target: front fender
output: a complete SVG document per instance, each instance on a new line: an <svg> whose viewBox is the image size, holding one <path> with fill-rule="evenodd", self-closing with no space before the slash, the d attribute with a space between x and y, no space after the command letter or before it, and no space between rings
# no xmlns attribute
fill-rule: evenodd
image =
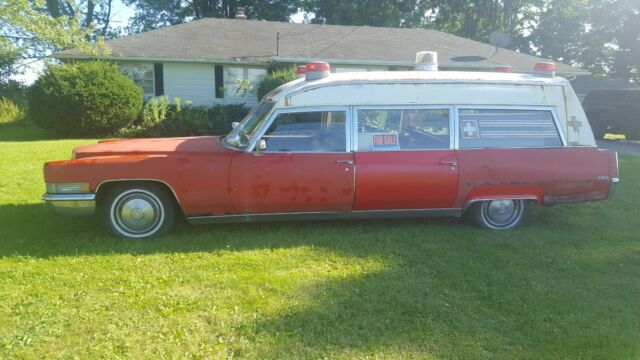
<svg viewBox="0 0 640 360"><path fill-rule="evenodd" d="M141 181L154 181L163 183L171 189L182 210L187 216L195 214L225 213L229 208L228 179L229 157L221 155L174 155L159 154L155 155L121 155L92 157L73 160L49 162L44 165L44 174L46 183L74 183L81 182L90 184L90 191L96 193L102 184L112 182Z"/></svg>

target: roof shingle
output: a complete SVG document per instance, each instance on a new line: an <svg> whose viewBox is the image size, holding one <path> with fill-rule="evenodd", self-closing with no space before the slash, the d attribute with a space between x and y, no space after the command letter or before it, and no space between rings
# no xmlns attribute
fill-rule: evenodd
<svg viewBox="0 0 640 360"><path fill-rule="evenodd" d="M326 60L335 63L398 65L412 66L416 52L427 50L437 51L441 67L479 68L500 65L511 65L516 72L531 72L535 63L549 60L501 48L494 54L495 48L491 45L434 30L419 29L326 25L227 19L207 18L113 40L107 42L111 49L111 58L167 60L177 61L226 62L240 61L251 62ZM585 75L587 71L557 62L557 73L564 75ZM488 59L478 62L459 62L451 59L462 56L478 56ZM61 58L82 57L77 50L66 50L55 55Z"/></svg>

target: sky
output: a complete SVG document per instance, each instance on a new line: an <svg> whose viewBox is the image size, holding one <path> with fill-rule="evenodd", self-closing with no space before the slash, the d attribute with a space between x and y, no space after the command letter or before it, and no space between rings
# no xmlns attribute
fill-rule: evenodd
<svg viewBox="0 0 640 360"><path fill-rule="evenodd" d="M126 6L122 3L122 0L115 0L113 4L111 23L113 27L127 27L129 20L134 14L134 8ZM32 84L39 76L43 72L44 64L41 62L36 62L25 67L25 72L22 74L14 77L14 79L28 85ZM291 17L291 21L298 23L302 23L304 19L304 12L298 12Z"/></svg>

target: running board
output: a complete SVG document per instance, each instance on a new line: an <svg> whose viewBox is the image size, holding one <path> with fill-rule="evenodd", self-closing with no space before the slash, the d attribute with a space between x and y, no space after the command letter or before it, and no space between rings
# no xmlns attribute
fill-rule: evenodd
<svg viewBox="0 0 640 360"><path fill-rule="evenodd" d="M320 220L351 219L368 219L391 218L408 218L431 217L460 217L462 214L462 209L456 208L449 208L445 209L413 209L391 210L375 210L344 212L308 212L286 213L226 215L218 216L205 216L187 217L188 223L195 224L230 223L276 221Z"/></svg>

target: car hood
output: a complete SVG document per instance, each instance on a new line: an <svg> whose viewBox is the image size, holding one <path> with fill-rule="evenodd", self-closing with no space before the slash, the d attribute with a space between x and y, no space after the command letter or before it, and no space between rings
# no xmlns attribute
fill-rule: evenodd
<svg viewBox="0 0 640 360"><path fill-rule="evenodd" d="M204 136L202 137L158 138L119 140L103 140L96 144L80 146L74 148L74 155L76 159L100 156L127 155L166 155L177 154L181 155L192 154L206 154L228 152L232 151L221 144L220 137L212 136Z"/></svg>

